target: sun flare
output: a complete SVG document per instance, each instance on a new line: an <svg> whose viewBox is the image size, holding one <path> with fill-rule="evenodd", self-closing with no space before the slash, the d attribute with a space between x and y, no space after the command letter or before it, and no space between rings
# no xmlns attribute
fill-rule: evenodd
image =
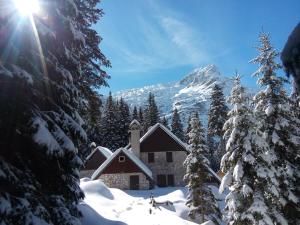
<svg viewBox="0 0 300 225"><path fill-rule="evenodd" d="M39 12L40 8L38 0L13 0L16 8L21 14L26 15L31 15Z"/></svg>

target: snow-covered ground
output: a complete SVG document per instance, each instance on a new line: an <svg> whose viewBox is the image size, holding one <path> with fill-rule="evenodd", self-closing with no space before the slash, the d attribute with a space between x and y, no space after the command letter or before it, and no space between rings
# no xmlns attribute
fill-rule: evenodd
<svg viewBox="0 0 300 225"><path fill-rule="evenodd" d="M194 225L196 224L188 220L188 209L185 205L187 193L187 189L184 187L180 187L156 188L152 190L126 191L118 190L120 189L109 188L99 180L91 181L87 179L82 179L80 185L86 196L84 202L80 203L80 208L83 214L82 223L84 225L147 225L166 225L170 224L183 225ZM174 205L163 205L155 208L150 205L150 195L154 196L155 201L160 202L170 201ZM218 193L217 188L212 187L216 195L223 200L223 196L219 196ZM221 201L221 207L223 205Z"/></svg>

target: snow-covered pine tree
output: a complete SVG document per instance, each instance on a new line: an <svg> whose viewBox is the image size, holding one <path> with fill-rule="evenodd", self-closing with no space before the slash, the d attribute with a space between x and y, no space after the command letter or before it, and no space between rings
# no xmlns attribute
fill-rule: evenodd
<svg viewBox="0 0 300 225"><path fill-rule="evenodd" d="M83 107L86 96L83 91L90 86L81 85L88 80L99 78L99 85L104 79L105 72L99 66L108 63L99 48L100 36L93 40L92 35L97 33L90 26L97 21L102 14L100 10L95 8L98 1L92 0L83 1L75 0L62 1L52 0L41 6L47 16L32 15L20 16L12 1L2 1L0 17L0 123L0 212L1 224L9 225L38 224L59 224L64 225L81 224L79 219L80 213L76 204L83 198L83 194L78 185L79 172L82 162L79 156L79 145L87 140L87 136L82 127L83 121L77 112Z"/></svg>
<svg viewBox="0 0 300 225"><path fill-rule="evenodd" d="M225 173L220 186L220 190L222 193L227 186L230 191L226 198L225 219L228 224L237 225L267 224L269 225L274 224L272 220L273 212L268 207L268 201L264 194L264 186L268 185L275 187L272 183L274 174L272 165L273 161L268 159L267 156L270 152L267 144L260 133L257 132L256 123L253 113L248 104L247 96L244 87L241 86L239 74L234 79L234 85L228 100L232 107L228 114L229 118L224 125L224 135L227 140L226 147L226 154L222 157L221 170Z"/></svg>
<svg viewBox="0 0 300 225"><path fill-rule="evenodd" d="M145 117L145 129L148 130L148 128L154 125L159 122L159 115L158 108L156 104L154 94L153 95L150 91L148 99L147 108L146 107L144 115Z"/></svg>
<svg viewBox="0 0 300 225"><path fill-rule="evenodd" d="M166 128L170 129L168 123L168 122L165 116L164 116L161 122Z"/></svg>
<svg viewBox="0 0 300 225"><path fill-rule="evenodd" d="M191 124L192 114L190 114L188 118L187 125L185 132L185 142L188 143L189 139L189 133L191 129L191 125L190 122Z"/></svg>
<svg viewBox="0 0 300 225"><path fill-rule="evenodd" d="M207 138L207 142L209 149L209 159L212 165L212 167L216 172L220 167L220 163L221 159L225 152L225 142L222 137L223 137L223 126L227 118L228 106L227 108L222 88L220 85L216 84L213 88L211 95L211 102L208 114L208 119Z"/></svg>
<svg viewBox="0 0 300 225"><path fill-rule="evenodd" d="M208 172L209 160L204 156L208 153L208 148L206 144L204 131L198 118L196 115L193 115L191 122L191 129L189 133L189 146L191 153L187 157L183 165L186 167L186 173L183 179L187 182L187 186L189 191L187 202L186 205L190 208L189 215L192 219L195 219L201 223L205 222L207 220L212 220L215 224L219 224L221 220L221 215L215 198L207 182L211 178L211 174Z"/></svg>
<svg viewBox="0 0 300 225"><path fill-rule="evenodd" d="M180 116L176 107L173 111L172 119L171 128L172 133L176 135L180 140L184 141L184 137L183 126L181 122Z"/></svg>
<svg viewBox="0 0 300 225"><path fill-rule="evenodd" d="M117 122L116 126L119 128L114 132L119 136L120 139L117 148L124 147L128 144L129 140L129 125L131 121L130 116L129 107L127 103L121 97L119 104L117 112Z"/></svg>
<svg viewBox="0 0 300 225"><path fill-rule="evenodd" d="M138 116L138 121L140 122L141 126L141 135L145 134L147 130L146 129L145 113L145 112L142 107L139 107Z"/></svg>
<svg viewBox="0 0 300 225"><path fill-rule="evenodd" d="M141 123L145 122L144 121L144 118L143 111L142 107L139 107L138 117L138 121Z"/></svg>
<svg viewBox="0 0 300 225"><path fill-rule="evenodd" d="M196 117L199 118L199 116L198 112L195 112L195 113L191 113L188 118L187 125L185 132L185 142L188 143L189 141L189 133L191 129L191 121L193 114L195 114ZM208 154L207 157L209 156Z"/></svg>
<svg viewBox="0 0 300 225"><path fill-rule="evenodd" d="M139 117L137 108L135 105L132 112L132 120L134 120L134 119L139 121Z"/></svg>
<svg viewBox="0 0 300 225"><path fill-rule="evenodd" d="M264 135L264 137L271 150L272 155L268 156L274 159L274 164L276 168L276 177L279 183L279 188L276 190L266 190L266 193L269 193L269 205L279 213L274 214L274 223L287 224L296 224L300 222L299 216L300 212L299 207L299 193L295 185L299 179L299 172L300 127L299 118L297 118L295 111L291 110L291 101L287 96L283 86L286 82L285 78L277 75L276 72L282 66L275 61L279 54L271 45L269 35L264 33L259 34L260 46L258 47L259 55L250 62L259 64L259 69L253 74L258 77L258 84L264 89L256 94L254 98L256 119L260 122L258 128Z"/></svg>
<svg viewBox="0 0 300 225"><path fill-rule="evenodd" d="M113 151L117 149L118 148L118 144L120 139L116 133L116 132L119 128L118 124L117 126L118 121L117 116L117 111L118 105L113 99L111 93L109 93L109 95L106 101L106 102L102 118L101 127L102 136L102 140L101 145L110 149Z"/></svg>
<svg viewBox="0 0 300 225"><path fill-rule="evenodd" d="M87 91L92 91L88 96L87 98L89 99L87 103L87 107L80 111L83 119L85 123L84 127L86 131L88 139L88 143L96 142L98 146L100 144L102 139L101 130L101 123L102 111L101 113L102 102L100 98L99 94L91 90ZM84 156L86 156L90 153L86 153L88 154Z"/></svg>

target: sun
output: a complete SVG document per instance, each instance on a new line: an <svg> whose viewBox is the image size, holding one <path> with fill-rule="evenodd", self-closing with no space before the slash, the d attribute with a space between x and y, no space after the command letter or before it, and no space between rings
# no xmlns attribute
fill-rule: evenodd
<svg viewBox="0 0 300 225"><path fill-rule="evenodd" d="M16 8L21 14L26 15L31 15L39 12L40 8L38 0L13 0L14 4Z"/></svg>

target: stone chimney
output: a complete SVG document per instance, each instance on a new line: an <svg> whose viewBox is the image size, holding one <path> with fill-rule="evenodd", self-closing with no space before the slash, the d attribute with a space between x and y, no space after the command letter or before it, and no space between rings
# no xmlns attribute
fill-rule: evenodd
<svg viewBox="0 0 300 225"><path fill-rule="evenodd" d="M129 132L131 133L130 138L130 142L133 153L138 157L140 157L140 137L141 127L140 123L136 120L133 120L129 126Z"/></svg>

